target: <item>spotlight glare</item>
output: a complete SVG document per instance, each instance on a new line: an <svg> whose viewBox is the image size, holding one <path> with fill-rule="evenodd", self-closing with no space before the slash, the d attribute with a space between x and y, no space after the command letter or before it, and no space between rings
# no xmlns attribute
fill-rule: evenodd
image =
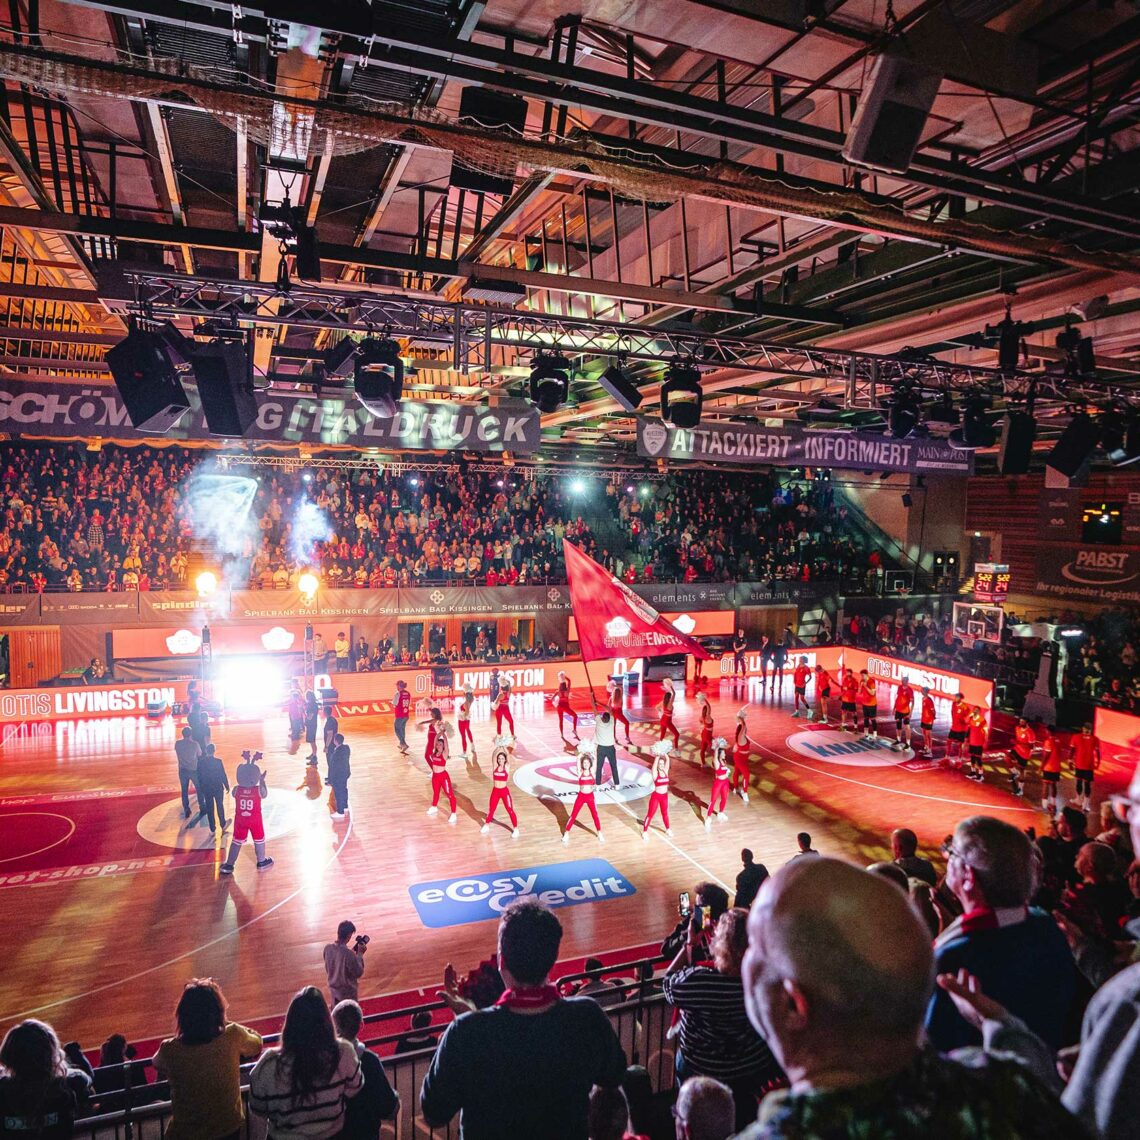
<svg viewBox="0 0 1140 1140"><path fill-rule="evenodd" d="M195 583L195 587L200 596L204 597L214 593L217 588L218 582L217 576L212 571L203 571L196 576Z"/></svg>
<svg viewBox="0 0 1140 1140"><path fill-rule="evenodd" d="M300 591L307 599L311 599L316 593L319 586L319 580L317 576L309 570L300 575L297 585Z"/></svg>
<svg viewBox="0 0 1140 1140"><path fill-rule="evenodd" d="M632 494L634 491L634 487L631 485L627 485L625 488L625 494Z"/></svg>
<svg viewBox="0 0 1140 1140"><path fill-rule="evenodd" d="M581 479L576 479L571 482L570 489L573 494L581 494L585 492L586 487L585 482Z"/></svg>

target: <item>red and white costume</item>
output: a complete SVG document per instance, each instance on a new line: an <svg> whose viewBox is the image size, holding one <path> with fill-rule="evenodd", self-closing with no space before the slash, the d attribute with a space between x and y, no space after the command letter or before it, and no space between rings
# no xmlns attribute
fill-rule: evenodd
<svg viewBox="0 0 1140 1140"><path fill-rule="evenodd" d="M623 711L623 693L621 684L613 683L610 688L609 707L615 723L624 725L627 737L627 744L630 744L630 723Z"/></svg>
<svg viewBox="0 0 1140 1140"><path fill-rule="evenodd" d="M673 747L679 747L679 733L672 719L675 696L673 689L667 685L663 691L661 708L662 712L659 724L660 729L659 740L663 740L667 733L671 733L673 738Z"/></svg>
<svg viewBox="0 0 1140 1140"><path fill-rule="evenodd" d="M518 829L518 821L513 805L509 784L509 773L507 765L507 754L505 750L496 749L492 777L493 783L489 805L484 827L491 823L499 804L503 805L514 829Z"/></svg>
<svg viewBox="0 0 1140 1140"><path fill-rule="evenodd" d="M724 815L726 807L730 788L729 784L730 770L727 758L727 750L726 743L721 737L719 745L714 745L715 750L714 761L714 778L706 818L706 824L713 813Z"/></svg>
<svg viewBox="0 0 1140 1140"><path fill-rule="evenodd" d="M454 816L456 812L456 799L450 776L447 771L448 749L447 736L442 732L436 732L433 751L428 761L431 769L431 781L433 794L432 811L437 809L441 794L446 794L450 805L450 812Z"/></svg>
<svg viewBox="0 0 1140 1140"><path fill-rule="evenodd" d="M739 791L743 800L747 802L748 791L750 784L750 769L749 764L750 744L745 723L742 719L738 719L734 733L733 764L733 771L731 785L733 791Z"/></svg>
<svg viewBox="0 0 1140 1140"><path fill-rule="evenodd" d="M708 751L712 745L714 727L711 707L706 698L700 702L700 760L703 766Z"/></svg>
<svg viewBox="0 0 1140 1140"><path fill-rule="evenodd" d="M643 826L643 838L647 838L651 822L656 812L660 810L666 833L671 834L669 815L669 760L667 753L658 757L652 766L654 789L650 796L648 808Z"/></svg>
<svg viewBox="0 0 1140 1140"><path fill-rule="evenodd" d="M502 723L505 718L509 726L511 734L515 734L515 725L509 705L510 691L509 686L504 686L500 691L494 703L494 712L496 723L496 734L502 734Z"/></svg>
<svg viewBox="0 0 1140 1140"><path fill-rule="evenodd" d="M585 763L580 767L578 780L579 786L574 805L566 826L566 835L571 830L578 815L583 807L588 808L596 829L600 834L601 830L601 821L597 810L595 798L595 775L592 762Z"/></svg>
<svg viewBox="0 0 1140 1140"><path fill-rule="evenodd" d="M470 726L470 712L473 702L472 690L467 689L460 703L457 714L457 721L461 747L465 753L469 746L473 747L473 738Z"/></svg>
<svg viewBox="0 0 1140 1140"><path fill-rule="evenodd" d="M433 718L429 723L427 727L427 737L424 756L425 761L430 765L435 752L435 745L437 736L439 733L440 723Z"/></svg>
<svg viewBox="0 0 1140 1140"><path fill-rule="evenodd" d="M250 837L256 843L262 843L265 838L262 811L262 798L259 787L238 786L233 789L234 803L233 843L240 844Z"/></svg>

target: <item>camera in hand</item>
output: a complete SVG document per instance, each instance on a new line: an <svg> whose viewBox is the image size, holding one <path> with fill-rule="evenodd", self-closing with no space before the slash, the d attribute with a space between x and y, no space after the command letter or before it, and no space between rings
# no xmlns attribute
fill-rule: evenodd
<svg viewBox="0 0 1140 1140"><path fill-rule="evenodd" d="M370 936L363 934L356 937L353 947L354 951L360 951L368 945L370 941Z"/></svg>

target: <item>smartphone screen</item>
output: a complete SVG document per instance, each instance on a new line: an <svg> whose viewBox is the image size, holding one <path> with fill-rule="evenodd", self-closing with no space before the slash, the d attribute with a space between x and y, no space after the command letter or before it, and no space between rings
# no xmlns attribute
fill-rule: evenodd
<svg viewBox="0 0 1140 1140"><path fill-rule="evenodd" d="M697 927L703 929L704 923L704 908L698 905L693 913L693 920Z"/></svg>
<svg viewBox="0 0 1140 1140"><path fill-rule="evenodd" d="M690 900L690 895L688 891L682 891L679 895L679 900L678 904L679 914L683 917L687 917L691 911Z"/></svg>

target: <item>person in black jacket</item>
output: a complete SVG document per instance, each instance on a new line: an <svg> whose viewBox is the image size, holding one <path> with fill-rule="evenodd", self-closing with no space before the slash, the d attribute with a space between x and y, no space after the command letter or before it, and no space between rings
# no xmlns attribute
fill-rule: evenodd
<svg viewBox="0 0 1140 1140"><path fill-rule="evenodd" d="M735 908L749 909L754 901L762 883L770 876L767 868L762 864L755 863L753 853L750 849L744 848L741 852L743 867L736 879L736 891L734 904Z"/></svg>
<svg viewBox="0 0 1140 1140"><path fill-rule="evenodd" d="M332 819L344 819L348 809L348 797L347 784L351 774L350 763L350 748L345 742L342 734L337 733L333 739L333 743L328 762L329 769L328 782L334 793L336 810L333 814Z"/></svg>
<svg viewBox="0 0 1140 1140"><path fill-rule="evenodd" d="M225 816L224 793L230 786L228 778L221 760L215 756L215 745L207 744L198 762L196 785L202 811L208 816L211 834L216 834L216 821L224 831L228 825Z"/></svg>
<svg viewBox="0 0 1140 1140"><path fill-rule="evenodd" d="M82 1115L91 1091L91 1081L86 1073L69 1067L58 1039L51 1025L30 1018L14 1026L7 1033L0 1048L0 1137L16 1140L70 1140L76 1116Z"/></svg>
<svg viewBox="0 0 1140 1140"><path fill-rule="evenodd" d="M380 1057L366 1048L357 1038L364 1020L361 1006L353 1000L345 1000L338 1003L332 1010L332 1017L338 1036L355 1047L360 1061L363 1084L360 1093L347 1102L344 1125L336 1140L376 1140L382 1122L395 1118L399 1105L399 1095L392 1089Z"/></svg>

